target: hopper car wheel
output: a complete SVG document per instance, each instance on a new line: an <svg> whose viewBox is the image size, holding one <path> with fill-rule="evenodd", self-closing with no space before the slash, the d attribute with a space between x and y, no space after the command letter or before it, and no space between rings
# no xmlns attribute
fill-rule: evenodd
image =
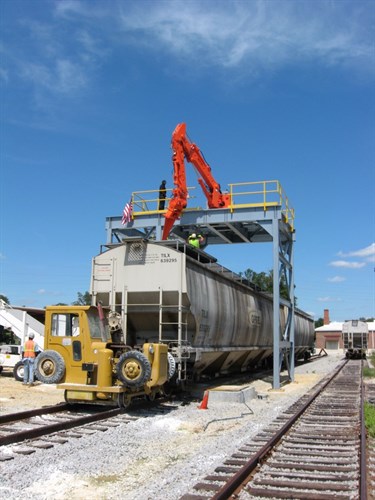
<svg viewBox="0 0 375 500"><path fill-rule="evenodd" d="M13 375L16 381L23 381L24 371L24 364L22 360L20 361L18 361L14 367L13 371Z"/></svg>
<svg viewBox="0 0 375 500"><path fill-rule="evenodd" d="M155 400L156 396L156 392L154 391L150 393L151 394L146 395L146 399L151 402L153 402Z"/></svg>
<svg viewBox="0 0 375 500"><path fill-rule="evenodd" d="M129 394L125 393L119 393L117 402L120 409L121 408L126 409L130 407L132 398L131 397Z"/></svg>
<svg viewBox="0 0 375 500"><path fill-rule="evenodd" d="M168 381L172 379L175 374L176 370L176 362L172 354L168 352Z"/></svg>
<svg viewBox="0 0 375 500"><path fill-rule="evenodd" d="M63 358L57 351L47 350L38 355L36 365L36 375L39 380L44 383L49 384L54 384L59 383L62 379L65 373L65 363Z"/></svg>
<svg viewBox="0 0 375 500"><path fill-rule="evenodd" d="M66 389L64 392L64 399L67 404L72 405L73 405L73 401L71 400L67 397L68 392Z"/></svg>
<svg viewBox="0 0 375 500"><path fill-rule="evenodd" d="M116 372L119 379L126 387L133 388L140 388L151 378L151 364L143 353L136 351L130 351L121 355L118 363L116 367Z"/></svg>
<svg viewBox="0 0 375 500"><path fill-rule="evenodd" d="M171 385L167 381L162 387L162 394L167 398L171 397L173 393L173 389Z"/></svg>

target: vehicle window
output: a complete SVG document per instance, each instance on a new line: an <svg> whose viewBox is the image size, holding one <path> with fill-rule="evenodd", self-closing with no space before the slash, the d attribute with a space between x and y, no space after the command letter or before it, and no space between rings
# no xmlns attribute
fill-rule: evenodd
<svg viewBox="0 0 375 500"><path fill-rule="evenodd" d="M79 323L79 318L80 317L71 315L72 317L72 336L77 336L80 334Z"/></svg>
<svg viewBox="0 0 375 500"><path fill-rule="evenodd" d="M80 332L79 327L79 318L78 314L52 314L52 335L60 337L73 336L78 336Z"/></svg>
<svg viewBox="0 0 375 500"><path fill-rule="evenodd" d="M97 311L94 309L90 309L88 312L88 319L90 331L90 337L100 339L110 340L110 334L107 326L101 325L99 317Z"/></svg>
<svg viewBox="0 0 375 500"><path fill-rule="evenodd" d="M18 355L19 353L20 346L7 345L4 345L0 346L0 353L5 354Z"/></svg>

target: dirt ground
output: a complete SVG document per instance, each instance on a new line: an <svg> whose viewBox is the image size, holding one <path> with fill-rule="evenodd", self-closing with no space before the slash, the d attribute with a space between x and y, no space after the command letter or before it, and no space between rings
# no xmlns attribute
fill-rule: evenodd
<svg viewBox="0 0 375 500"><path fill-rule="evenodd" d="M22 385L22 383L15 380L11 370L4 369L0 376L0 414L6 414L36 408L43 406L53 405L64 401L64 395L62 390L56 388L56 385L47 385L40 382L36 381L34 386L31 387Z"/></svg>
<svg viewBox="0 0 375 500"><path fill-rule="evenodd" d="M58 389L55 384L49 385L36 381L34 386L29 387L14 379L12 371L4 369L0 376L0 415L32 409L64 402L64 393L62 389ZM296 375L295 382L287 385L278 391L272 391L272 379L255 381L251 384L258 393L266 393L270 399L277 399L277 394L282 397L283 392L285 395L295 392L302 392L316 383L320 377L315 374L300 374ZM241 383L237 386L241 387Z"/></svg>

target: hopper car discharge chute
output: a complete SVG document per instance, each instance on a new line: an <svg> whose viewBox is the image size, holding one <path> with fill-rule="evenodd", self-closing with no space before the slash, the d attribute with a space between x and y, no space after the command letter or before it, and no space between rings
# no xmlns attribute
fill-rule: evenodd
<svg viewBox="0 0 375 500"><path fill-rule="evenodd" d="M144 342L141 347L132 347L125 345L117 334L117 327L111 335L112 326L116 324L116 317L106 317L103 309L99 303L98 307L90 306L51 306L46 308L45 333L45 349L36 359L36 376L43 383L58 384L57 387L64 390L65 400L69 403L89 403L128 407L134 397L147 396L152 400L159 393L163 393L163 386L168 379L171 368L168 359L168 346L161 343Z"/></svg>
<svg viewBox="0 0 375 500"><path fill-rule="evenodd" d="M185 160L193 164L200 176L198 181L207 199L208 208L221 208L230 206L230 195L221 193L221 188L212 175L210 167L205 160L199 148L196 144L190 142L186 133L186 124L182 123L177 125L172 135L171 145L173 152L172 158L174 171L173 179L175 187L165 215L165 224L163 229L162 240L166 240L172 228L175 221L180 218L181 214L187 205L188 193L186 181Z"/></svg>

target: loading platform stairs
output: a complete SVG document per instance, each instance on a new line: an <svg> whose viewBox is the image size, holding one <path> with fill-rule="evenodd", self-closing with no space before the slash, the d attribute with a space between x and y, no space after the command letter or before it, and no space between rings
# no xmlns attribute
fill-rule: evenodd
<svg viewBox="0 0 375 500"><path fill-rule="evenodd" d="M30 333L34 333L34 340L42 350L44 346L44 324L33 316L31 308L21 308L13 307L0 299L0 325L7 329L11 329L15 336L19 338L22 345ZM43 310L37 309L38 317L43 316Z"/></svg>

